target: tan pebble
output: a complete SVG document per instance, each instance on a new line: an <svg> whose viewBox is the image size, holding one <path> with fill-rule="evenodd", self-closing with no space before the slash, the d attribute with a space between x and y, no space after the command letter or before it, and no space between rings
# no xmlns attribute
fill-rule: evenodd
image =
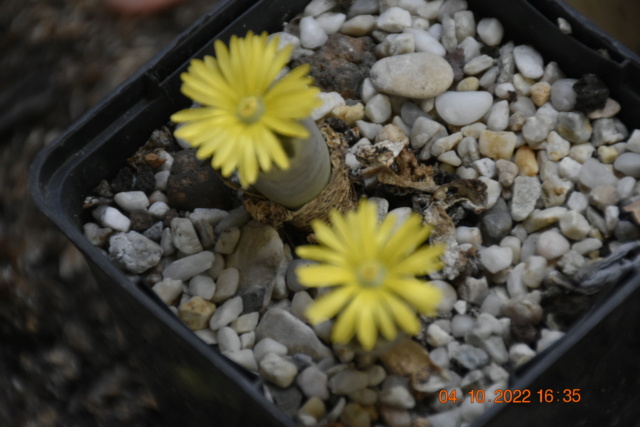
<svg viewBox="0 0 640 427"><path fill-rule="evenodd" d="M404 144L408 146L409 140L407 136L402 129L395 125L391 124L387 124L376 134L375 141L376 143L384 141L400 142Z"/></svg>
<svg viewBox="0 0 640 427"><path fill-rule="evenodd" d="M405 338L390 350L380 356L380 360L387 371L397 375L408 376L415 380L422 382L427 380L434 365L432 363L427 350L419 344L411 339Z"/></svg>
<svg viewBox="0 0 640 427"><path fill-rule="evenodd" d="M199 296L194 296L178 308L179 318L191 329L195 331L196 330L204 329L207 325L212 315L215 310L216 306L208 301Z"/></svg>
<svg viewBox="0 0 640 427"><path fill-rule="evenodd" d="M321 419L325 416L326 412L326 408L324 402L319 398L315 396L308 399L302 407L298 411L299 414L306 414L311 416L317 420Z"/></svg>
<svg viewBox="0 0 640 427"><path fill-rule="evenodd" d="M627 205L622 208L623 211L631 214L633 219L636 224L640 224L640 200L637 200Z"/></svg>
<svg viewBox="0 0 640 427"><path fill-rule="evenodd" d="M615 147L609 146L600 146L597 150L599 159L602 163L607 164L612 164L618 156L618 152Z"/></svg>
<svg viewBox="0 0 640 427"><path fill-rule="evenodd" d="M531 87L531 98L535 105L539 107L545 104L549 100L551 91L551 85L546 82L538 82Z"/></svg>
<svg viewBox="0 0 640 427"><path fill-rule="evenodd" d="M478 78L474 77L467 77L460 81L455 89L460 92L465 91L474 91L478 90L479 86L479 82Z"/></svg>
<svg viewBox="0 0 640 427"><path fill-rule="evenodd" d="M359 404L353 403L348 403L344 408L340 416L340 420L344 423L349 426L358 427L367 427L371 425L371 417L367 410Z"/></svg>
<svg viewBox="0 0 640 427"><path fill-rule="evenodd" d="M348 126L353 126L357 120L362 120L365 115L364 105L362 103L358 103L354 105L341 105L336 107L331 111L331 115L340 119L344 121Z"/></svg>
<svg viewBox="0 0 640 427"><path fill-rule="evenodd" d="M536 176L539 171L539 167L537 162L535 153L532 149L525 145L520 147L516 152L514 161L518 167L520 175L531 176Z"/></svg>
<svg viewBox="0 0 640 427"><path fill-rule="evenodd" d="M484 130L480 135L478 147L480 152L483 156L488 157L495 160L500 159L510 160L513 154L517 139L517 137L514 132Z"/></svg>

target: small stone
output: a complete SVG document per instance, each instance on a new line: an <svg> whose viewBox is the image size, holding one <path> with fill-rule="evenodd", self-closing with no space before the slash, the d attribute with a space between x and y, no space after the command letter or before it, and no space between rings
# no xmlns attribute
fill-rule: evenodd
<svg viewBox="0 0 640 427"><path fill-rule="evenodd" d="M332 90L331 92L321 92L318 96L322 104L314 109L311 113L311 118L314 120L318 120L326 116L332 111L337 108L345 105L345 101L341 94Z"/></svg>
<svg viewBox="0 0 640 427"><path fill-rule="evenodd" d="M215 309L215 305L199 296L194 296L178 308L178 313L181 320L191 329L195 331L196 330L204 329L206 327L209 320Z"/></svg>
<svg viewBox="0 0 640 427"><path fill-rule="evenodd" d="M351 402L346 404L343 410L340 415L339 419L344 425L356 427L369 427L371 424L371 416L369 412L362 406L356 403Z"/></svg>
<svg viewBox="0 0 640 427"><path fill-rule="evenodd" d="M427 31L415 28L405 28L404 32L410 34L413 36L415 44L415 52L426 52L434 54L443 57L446 55L446 50L438 40L437 38L436 38Z"/></svg>
<svg viewBox="0 0 640 427"><path fill-rule="evenodd" d="M426 52L417 52L403 55L384 58L376 62L371 69L370 78L375 88L380 92L388 94L421 99L432 98L441 94L453 83L453 71L449 63L440 56Z"/></svg>
<svg viewBox="0 0 640 427"><path fill-rule="evenodd" d="M158 201L154 203L148 208L148 212L155 217L160 219L164 218L167 213L170 209L170 208L166 203L161 201Z"/></svg>
<svg viewBox="0 0 640 427"><path fill-rule="evenodd" d="M570 150L570 157L577 162L584 163L588 159L592 157L595 150L594 146L588 143L573 145Z"/></svg>
<svg viewBox="0 0 640 427"><path fill-rule="evenodd" d="M573 143L586 143L591 137L593 129L588 118L581 113L571 112L560 112L558 116L558 122L556 126L556 131L564 138Z"/></svg>
<svg viewBox="0 0 640 427"><path fill-rule="evenodd" d="M380 14L377 20L377 27L381 30L393 33L401 32L403 29L411 26L411 14L406 10L399 7L391 7Z"/></svg>
<svg viewBox="0 0 640 427"><path fill-rule="evenodd" d="M228 325L233 321L237 319L242 312L243 308L242 299L239 297L235 297L228 300L217 308L210 319L209 328L215 331L223 327Z"/></svg>
<svg viewBox="0 0 640 427"><path fill-rule="evenodd" d="M222 354L234 362L248 370L254 372L258 372L258 366L253 353L250 349L240 349L242 350L231 352L223 352Z"/></svg>
<svg viewBox="0 0 640 427"><path fill-rule="evenodd" d="M537 201L541 194L541 184L537 177L530 177L520 176L515 178L513 189L513 194L511 206L511 212L512 216L515 221L521 221L528 217L534 209Z"/></svg>
<svg viewBox="0 0 640 427"><path fill-rule="evenodd" d="M217 339L219 350L224 353L225 352L233 352L240 351L241 347L240 339L236 332L232 329L228 327L221 327L217 332Z"/></svg>
<svg viewBox="0 0 640 427"><path fill-rule="evenodd" d="M626 135L626 129L621 130L618 126L619 122L611 118L607 118L605 119L600 119L594 120L592 137L590 142L596 147L603 145L610 145L625 139Z"/></svg>
<svg viewBox="0 0 640 427"><path fill-rule="evenodd" d="M506 188L510 187L513 183L519 171L518 165L508 160L502 159L498 159L495 163L498 174L498 180L501 185Z"/></svg>
<svg viewBox="0 0 640 427"><path fill-rule="evenodd" d="M566 238L557 232L550 230L541 234L537 244L537 253L549 260L555 259L567 253L570 249L570 245Z"/></svg>
<svg viewBox="0 0 640 427"><path fill-rule="evenodd" d="M298 372L297 367L292 363L286 360L277 354L269 353L260 360L259 365L260 374L268 381L280 387L285 388L290 386L293 382Z"/></svg>
<svg viewBox="0 0 640 427"><path fill-rule="evenodd" d="M162 274L166 278L171 278L179 280L187 280L209 269L213 265L214 254L208 251L204 251L197 254L188 256L175 261L165 267Z"/></svg>
<svg viewBox="0 0 640 427"><path fill-rule="evenodd" d="M594 188L600 185L617 185L618 179L613 174L609 168L595 159L591 158L586 160L582 166L578 178L581 184L588 188Z"/></svg>
<svg viewBox="0 0 640 427"><path fill-rule="evenodd" d="M323 400L327 400L329 396L328 383L327 375L315 366L312 365L303 370L296 379L296 383L303 393L308 398L312 398L314 397Z"/></svg>
<svg viewBox="0 0 640 427"><path fill-rule="evenodd" d="M213 302L217 303L225 301L229 298L236 294L239 283L239 271L235 268L228 268L222 270L219 274L217 280L215 292L212 299Z"/></svg>
<svg viewBox="0 0 640 427"><path fill-rule="evenodd" d="M457 92L449 91L437 96L435 103L436 110L443 120L452 125L461 126L467 125L478 120L488 112L493 103L493 97L491 93L482 91L470 92Z"/></svg>
<svg viewBox="0 0 640 427"><path fill-rule="evenodd" d="M561 137L559 134L554 131L551 131L547 138L547 150L548 158L553 161L558 161L565 157L569 155L571 146L570 142Z"/></svg>
<svg viewBox="0 0 640 427"><path fill-rule="evenodd" d="M130 272L137 274L141 274L155 266L159 263L162 257L163 253L161 246L136 231L130 231L126 233L119 232L113 235L109 238L109 257L117 263L122 268Z"/></svg>
<svg viewBox="0 0 640 427"><path fill-rule="evenodd" d="M367 103L365 109L365 114L369 120L370 120L374 123L383 123L387 121L391 118L392 111L390 102L388 96L381 94L375 94Z"/></svg>
<svg viewBox="0 0 640 427"><path fill-rule="evenodd" d="M485 71L494 65L494 59L488 55L480 55L475 57L465 64L463 68L464 73L467 75L473 76Z"/></svg>
<svg viewBox="0 0 640 427"><path fill-rule="evenodd" d="M538 163L536 159L535 152L528 147L523 145L524 146L519 147L515 155L514 161L516 164L521 175L530 177L534 177L538 175L539 169Z"/></svg>
<svg viewBox="0 0 640 427"><path fill-rule="evenodd" d="M388 376L383 383L379 396L380 402L390 406L399 408L410 409L414 407L416 402L409 389L408 378L393 375L395 376Z"/></svg>
<svg viewBox="0 0 640 427"><path fill-rule="evenodd" d="M214 250L218 253L228 255L234 252L240 238L241 231L236 227L231 227L221 233L215 246Z"/></svg>
<svg viewBox="0 0 640 427"><path fill-rule="evenodd" d="M534 84L531 88L531 98L534 104L538 107L543 105L550 100L551 92L551 85L546 82L539 82Z"/></svg>
<svg viewBox="0 0 640 427"><path fill-rule="evenodd" d="M613 165L615 169L627 175L637 179L640 178L640 154L633 152L626 152L617 157Z"/></svg>
<svg viewBox="0 0 640 427"><path fill-rule="evenodd" d="M260 310L269 303L276 278L284 261L284 245L278 233L273 227L252 221L242 228L240 239L233 254L228 257L228 266L235 268L242 272L238 286L238 291L243 300L244 308L248 312Z"/></svg>
<svg viewBox="0 0 640 427"><path fill-rule="evenodd" d="M489 46L498 46L502 40L504 33L504 29L502 25L498 19L494 18L482 18L478 23L477 28L477 32L480 39L484 43Z"/></svg>
<svg viewBox="0 0 640 427"><path fill-rule="evenodd" d="M523 284L529 288L538 288L542 283L546 275L547 270L547 259L541 256L530 256L526 261L524 270L523 270L521 279Z"/></svg>
<svg viewBox="0 0 640 427"><path fill-rule="evenodd" d="M564 157L558 164L558 173L560 177L568 179L572 182L577 183L581 174L582 165L580 163L569 157Z"/></svg>
<svg viewBox="0 0 640 427"><path fill-rule="evenodd" d="M568 194L573 190L574 184L570 181L562 179L556 176L551 176L544 181L542 185L542 200L546 208L564 205Z"/></svg>
<svg viewBox="0 0 640 427"><path fill-rule="evenodd" d="M192 222L187 218L182 218L176 217L171 220L171 229L174 246L183 253L188 255L192 255L202 251L203 248L199 240Z"/></svg>
<svg viewBox="0 0 640 427"><path fill-rule="evenodd" d="M434 323L433 323L428 326L426 331L425 338L428 344L434 347L440 347L445 345L453 339L450 334L443 330L441 327Z"/></svg>
<svg viewBox="0 0 640 427"><path fill-rule="evenodd" d="M514 367L520 366L524 364L533 358L537 353L526 344L522 343L515 343L509 350L509 358Z"/></svg>
<svg viewBox="0 0 640 427"><path fill-rule="evenodd" d="M329 382L329 386L333 394L341 395L352 394L367 387L368 381L368 375L364 372L350 368L344 370L339 372L330 378Z"/></svg>
<svg viewBox="0 0 640 427"><path fill-rule="evenodd" d="M542 57L533 47L526 45L519 45L514 48L513 52L515 63L521 73L525 76L532 79L539 79L544 74L543 61Z"/></svg>
<svg viewBox="0 0 640 427"><path fill-rule="evenodd" d="M368 14L359 15L345 21L340 28L340 32L346 35L357 37L361 37L366 35L370 33L375 29L377 20L375 16Z"/></svg>
<svg viewBox="0 0 640 427"><path fill-rule="evenodd" d="M536 231L549 226L559 221L562 216L568 211L565 207L556 206L558 207L553 207L542 210L534 210L526 219L523 223L528 234Z"/></svg>
<svg viewBox="0 0 640 427"><path fill-rule="evenodd" d="M541 333L541 337L536 346L536 351L539 353L550 347L552 344L564 336L564 332L560 331L552 331L548 329L542 329Z"/></svg>
<svg viewBox="0 0 640 427"><path fill-rule="evenodd" d="M109 228L118 231L127 232L130 228L130 220L117 209L106 205L101 205L92 210L92 215L102 227Z"/></svg>
<svg viewBox="0 0 640 427"><path fill-rule="evenodd" d="M346 15L342 13L327 12L315 17L316 20L327 34L332 34L338 32L346 19Z"/></svg>
<svg viewBox="0 0 640 427"><path fill-rule="evenodd" d="M253 312L251 313L243 314L235 320L231 322L231 327L237 334L242 334L254 331L258 323L260 316L258 312Z"/></svg>
<svg viewBox="0 0 640 427"><path fill-rule="evenodd" d="M305 16L300 21L300 39L302 47L309 49L314 49L324 45L328 38L327 34L320 24L311 16Z"/></svg>
<svg viewBox="0 0 640 427"><path fill-rule="evenodd" d="M573 87L577 80L573 79L560 79L551 84L551 103L556 110L566 112L575 110L576 100L577 95Z"/></svg>
<svg viewBox="0 0 640 427"><path fill-rule="evenodd" d="M490 357L484 350L468 344L462 344L455 348L451 353L451 358L461 366L469 370L474 370L482 367L490 363Z"/></svg>
<svg viewBox="0 0 640 427"><path fill-rule="evenodd" d="M613 146L607 146L603 145L598 147L597 151L598 155L598 159L605 164L611 164L615 161L619 154L617 149Z"/></svg>
<svg viewBox="0 0 640 427"><path fill-rule="evenodd" d="M365 116L365 111L363 103L358 103L354 105L340 105L336 107L331 110L331 115L340 119L344 121L348 126L354 126L356 122L362 120Z"/></svg>
<svg viewBox="0 0 640 427"><path fill-rule="evenodd" d="M271 353L283 356L287 355L287 348L283 345L276 341L270 338L264 338L255 345L253 350L255 355L256 360L259 361L266 355Z"/></svg>
<svg viewBox="0 0 640 427"><path fill-rule="evenodd" d="M467 277L462 285L458 290L459 296L462 299L470 303L479 304L485 299L489 292L489 289L486 277L482 277L478 279L471 277ZM496 260L492 257L492 253L495 254L495 251L490 251L484 255L486 260L485 268L501 268L500 264L504 265L504 261Z"/></svg>
<svg viewBox="0 0 640 427"><path fill-rule="evenodd" d="M510 249L501 247L496 245L494 245L483 249L479 252L480 260L485 269L492 273L496 273L510 266L512 261L513 255Z"/></svg>
<svg viewBox="0 0 640 427"><path fill-rule="evenodd" d="M498 132L486 130L481 133L478 146L481 154L494 160L501 159L510 160L516 144L517 138L514 132Z"/></svg>
<svg viewBox="0 0 640 427"><path fill-rule="evenodd" d="M492 106L488 114L487 123L487 128L492 131L504 131L508 127L509 123L509 106L508 101L504 100L496 103Z"/></svg>
<svg viewBox="0 0 640 427"><path fill-rule="evenodd" d="M332 355L331 350L321 343L317 335L313 329L287 311L273 308L265 313L259 323L256 329L256 337L259 341L265 338L271 338L286 346L290 354L303 353L310 355L315 361Z"/></svg>
<svg viewBox="0 0 640 427"><path fill-rule="evenodd" d="M599 185L592 189L589 195L589 201L591 205L603 211L609 206L617 204L619 199L617 192L617 186L611 185Z"/></svg>
<svg viewBox="0 0 640 427"><path fill-rule="evenodd" d="M616 116L620 112L621 108L620 104L612 98L608 98L603 108L599 109L593 110L587 113L587 117L592 120L604 118L610 118Z"/></svg>
<svg viewBox="0 0 640 427"><path fill-rule="evenodd" d="M114 201L123 209L128 212L140 209L145 210L149 205L149 200L145 193L141 191L131 191L127 192L122 192L115 194Z"/></svg>
<svg viewBox="0 0 640 427"><path fill-rule="evenodd" d="M169 278L165 278L165 279L155 284L152 289L165 304L169 305L173 303L181 294L183 289L183 282L180 280L174 280Z"/></svg>

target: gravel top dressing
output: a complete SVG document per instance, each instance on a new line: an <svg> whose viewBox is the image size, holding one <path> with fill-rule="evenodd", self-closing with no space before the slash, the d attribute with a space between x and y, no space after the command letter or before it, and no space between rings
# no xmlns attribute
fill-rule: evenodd
<svg viewBox="0 0 640 427"><path fill-rule="evenodd" d="M302 286L295 269L310 262L295 256L295 247L307 243L308 232L286 224L257 222L243 204L244 193L228 188L207 161L197 160L194 149L173 137L173 124L157 129L115 177L107 177L84 202L91 221L84 223L84 235L132 278L151 288L198 337L241 366L263 377L265 395L301 425L310 426L339 422L351 426L459 426L472 424L508 387L510 374L554 343L590 306L604 283L586 279L606 256L630 249L627 243L640 238L640 188L640 130L628 129L616 116L621 107L596 75L565 75L556 63L546 61L534 46L514 43L496 18L477 18L463 0L359 0L352 2L314 0L280 32L280 42L294 45L290 68L308 63L323 102L311 115L344 150L341 166L357 196L374 200L380 220L391 214L402 220L415 211L434 227L429 241L445 245L444 268L427 278L444 293L435 317L421 316L422 331L415 337L403 336L365 352L356 342L339 346L330 340L332 320L312 326L304 312L321 292ZM472 401L469 392L483 390L486 402Z"/></svg>

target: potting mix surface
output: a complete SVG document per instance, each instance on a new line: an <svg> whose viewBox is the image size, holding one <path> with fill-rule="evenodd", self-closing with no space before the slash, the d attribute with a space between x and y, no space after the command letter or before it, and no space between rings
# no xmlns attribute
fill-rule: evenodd
<svg viewBox="0 0 640 427"><path fill-rule="evenodd" d="M324 103L311 116L331 128L345 149L343 164L358 195L375 201L380 219L390 214L403 219L413 210L434 227L431 242L445 245L444 268L428 278L445 294L436 318L422 317L422 332L365 353L356 343L341 346L331 343L332 321L310 326L304 312L319 294L299 283L295 269L307 262L294 256L296 246L308 242L308 231L297 230L268 215L253 220L252 205L243 204L243 192L227 190L207 161L197 161L194 149L172 136L172 123L157 131L114 177L106 177L83 204L92 217L84 225L84 235L135 280L151 288L196 335L230 359L264 378L267 397L303 426L336 421L357 427L382 422L392 425L465 425L477 419L491 404L504 400L511 373L554 343L590 306L604 282L585 281L599 261L640 237L637 179L640 175L640 130L629 129L615 116L621 109L597 75L565 75L556 62L546 61L534 46L512 42L496 18L476 18L463 1L409 2L360 1L346 4L315 0L308 5L303 15L286 24L280 40L294 45L291 67L308 62ZM564 33L572 32L565 22L559 22ZM489 398L474 398L479 391Z"/></svg>
<svg viewBox="0 0 640 427"><path fill-rule="evenodd" d="M349 425L463 425L476 419L489 405L468 399L469 390L482 390L492 398L507 388L510 372L552 344L590 305L599 288L581 286L581 276L598 260L640 235L637 179L640 175L640 134L615 118L618 106L597 76L565 75L531 46L513 44L496 21L477 19L458 2L405 2L404 8L385 8L386 2L358 1L356 10L343 1L332 10L316 0L304 20L297 19L286 29L296 46L293 64L308 62L323 91L324 104L313 118L326 121L349 145L345 163L357 192L376 201L380 217L416 211L438 227L434 237L447 244L446 269L430 278L445 294L437 319L423 318L424 329L417 337L400 341L389 351L366 354L354 346L333 346L328 338L331 323L310 327L302 314L315 295L296 281L294 247L306 242L306 234L286 226L279 229L253 221L242 205L242 194L224 189L209 167L173 138L171 124L154 132L137 155L87 197L85 235L136 280L153 289L196 334L232 360L264 377L267 396L302 425L336 421ZM130 343L117 331L79 252L42 217L25 196L27 164L41 147L213 5L209 1L191 0L175 10L142 17L120 16L100 1L3 1L1 105L9 106L0 121L0 192L1 383L0 425L157 425L156 401L127 358ZM370 73L370 68L385 57L392 70L399 55L416 52L401 68L432 67L434 57L443 58L451 67L434 68L426 83L433 90L417 99L410 79ZM456 189L434 203L434 187L416 188L416 170L439 186ZM191 179L227 191L221 200L181 185ZM466 398L463 403L449 399L453 390ZM286 335L296 330L295 343Z"/></svg>

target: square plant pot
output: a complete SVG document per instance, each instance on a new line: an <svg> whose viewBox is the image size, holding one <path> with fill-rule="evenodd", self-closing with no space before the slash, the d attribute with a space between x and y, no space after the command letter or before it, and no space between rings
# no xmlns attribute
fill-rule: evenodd
<svg viewBox="0 0 640 427"><path fill-rule="evenodd" d="M249 30L274 32L282 30L282 24L302 11L308 2L289 0L228 0L221 3L175 40L155 58L81 118L38 155L31 168L30 185L33 196L39 207L85 255L102 292L122 329L133 344L134 355L149 382L153 384L168 425L296 425L293 420L263 396L261 378L235 365L198 338L144 285L134 283L83 235L82 226L87 214L82 208L83 200L102 180L111 178L148 138L151 133L165 124L171 114L189 105L190 101L180 94L180 73L186 69L190 59L213 53L212 44L217 38L227 42L232 34L243 35ZM621 425L633 425L638 416L635 403L640 395L640 379L636 354L640 341L640 275L631 267L599 296L599 300L564 337L511 375L510 386L515 390L530 391L529 403L494 404L474 425L500 426L561 424L576 425L606 425L614 419ZM623 106L619 118L630 128L640 128L640 59L559 0L468 0L469 8L478 16L496 17L502 22L508 39L534 46L548 61L556 61L568 75L596 74L609 86L611 96ZM557 27L559 16L571 23L573 35L565 35ZM579 390L580 401L564 402L564 390Z"/></svg>

